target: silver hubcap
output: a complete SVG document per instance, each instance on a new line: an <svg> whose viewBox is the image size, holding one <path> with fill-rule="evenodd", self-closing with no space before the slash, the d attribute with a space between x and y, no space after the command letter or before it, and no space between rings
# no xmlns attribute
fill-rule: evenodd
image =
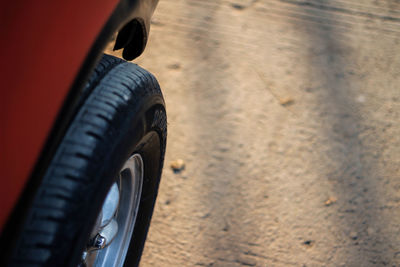
<svg viewBox="0 0 400 267"><path fill-rule="evenodd" d="M82 266L108 267L122 267L128 250L132 235L139 206L143 180L143 160L139 154L133 154L127 161L120 172L118 179L112 186L107 195L95 225L92 231L90 240L87 248L82 255Z"/></svg>

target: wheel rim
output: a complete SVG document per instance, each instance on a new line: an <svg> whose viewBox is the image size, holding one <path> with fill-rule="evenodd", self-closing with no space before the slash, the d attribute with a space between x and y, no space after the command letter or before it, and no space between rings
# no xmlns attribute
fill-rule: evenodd
<svg viewBox="0 0 400 267"><path fill-rule="evenodd" d="M133 154L126 162L120 172L116 182L113 184L108 193L94 227L91 233L91 237L87 248L82 255L82 266L107 267L122 267L124 263L126 255L128 251L139 207L143 181L143 160L139 154Z"/></svg>

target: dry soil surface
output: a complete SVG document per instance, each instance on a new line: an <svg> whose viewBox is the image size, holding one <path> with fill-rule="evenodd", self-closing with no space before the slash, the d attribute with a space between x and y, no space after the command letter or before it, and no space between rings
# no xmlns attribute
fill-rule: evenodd
<svg viewBox="0 0 400 267"><path fill-rule="evenodd" d="M161 0L155 13L149 42L145 54L135 61L156 75L162 87L167 104L168 128L167 156L157 203L141 266L400 266L400 0L320 0L220 0ZM170 168L170 162L181 158L186 164L184 171L174 173Z"/></svg>

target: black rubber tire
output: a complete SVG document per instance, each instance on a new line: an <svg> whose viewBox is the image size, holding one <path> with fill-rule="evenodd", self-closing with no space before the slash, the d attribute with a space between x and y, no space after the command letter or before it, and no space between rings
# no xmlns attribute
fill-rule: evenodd
<svg viewBox="0 0 400 267"><path fill-rule="evenodd" d="M137 266L142 252L154 206L160 180L166 145L166 117L164 101L157 81L151 74L136 65L105 54L96 69L85 90L86 98L63 139L49 167L37 192L16 246L12 254L11 266L77 266L80 260L91 230L107 193L125 162L133 153L140 153L144 164L144 177L141 200L130 247L125 263L126 266Z"/></svg>

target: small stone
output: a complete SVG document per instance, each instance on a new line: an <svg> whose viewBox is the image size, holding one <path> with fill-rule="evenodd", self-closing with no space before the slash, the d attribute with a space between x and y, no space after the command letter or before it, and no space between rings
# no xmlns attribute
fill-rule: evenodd
<svg viewBox="0 0 400 267"><path fill-rule="evenodd" d="M228 224L227 223L223 229L224 233L225 232L229 231L230 228Z"/></svg>
<svg viewBox="0 0 400 267"><path fill-rule="evenodd" d="M205 214L199 218L204 219L205 219L211 216L211 213L207 213Z"/></svg>
<svg viewBox="0 0 400 267"><path fill-rule="evenodd" d="M358 239L358 235L357 232L353 231L350 233L350 237L354 240L357 240Z"/></svg>
<svg viewBox="0 0 400 267"><path fill-rule="evenodd" d="M177 70L181 68L181 65L178 63L173 63L175 64L171 64L166 67L169 69Z"/></svg>
<svg viewBox="0 0 400 267"><path fill-rule="evenodd" d="M182 171L185 167L185 163L182 159L178 159L176 160L171 162L170 165L171 169L175 172L173 173L178 173Z"/></svg>
<svg viewBox="0 0 400 267"><path fill-rule="evenodd" d="M286 107L287 106L293 105L295 103L294 99L290 97L285 97L287 98L283 98L279 99L279 101L281 105Z"/></svg>
<svg viewBox="0 0 400 267"><path fill-rule="evenodd" d="M304 245L308 247L310 247L314 245L315 241L311 240L307 240L303 242Z"/></svg>
<svg viewBox="0 0 400 267"><path fill-rule="evenodd" d="M330 197L325 201L325 205L328 206L329 206L335 203L337 200L336 198L331 196L332 197Z"/></svg>
<svg viewBox="0 0 400 267"><path fill-rule="evenodd" d="M232 3L231 5L234 9L241 10L245 9L246 7L243 5L235 3Z"/></svg>

